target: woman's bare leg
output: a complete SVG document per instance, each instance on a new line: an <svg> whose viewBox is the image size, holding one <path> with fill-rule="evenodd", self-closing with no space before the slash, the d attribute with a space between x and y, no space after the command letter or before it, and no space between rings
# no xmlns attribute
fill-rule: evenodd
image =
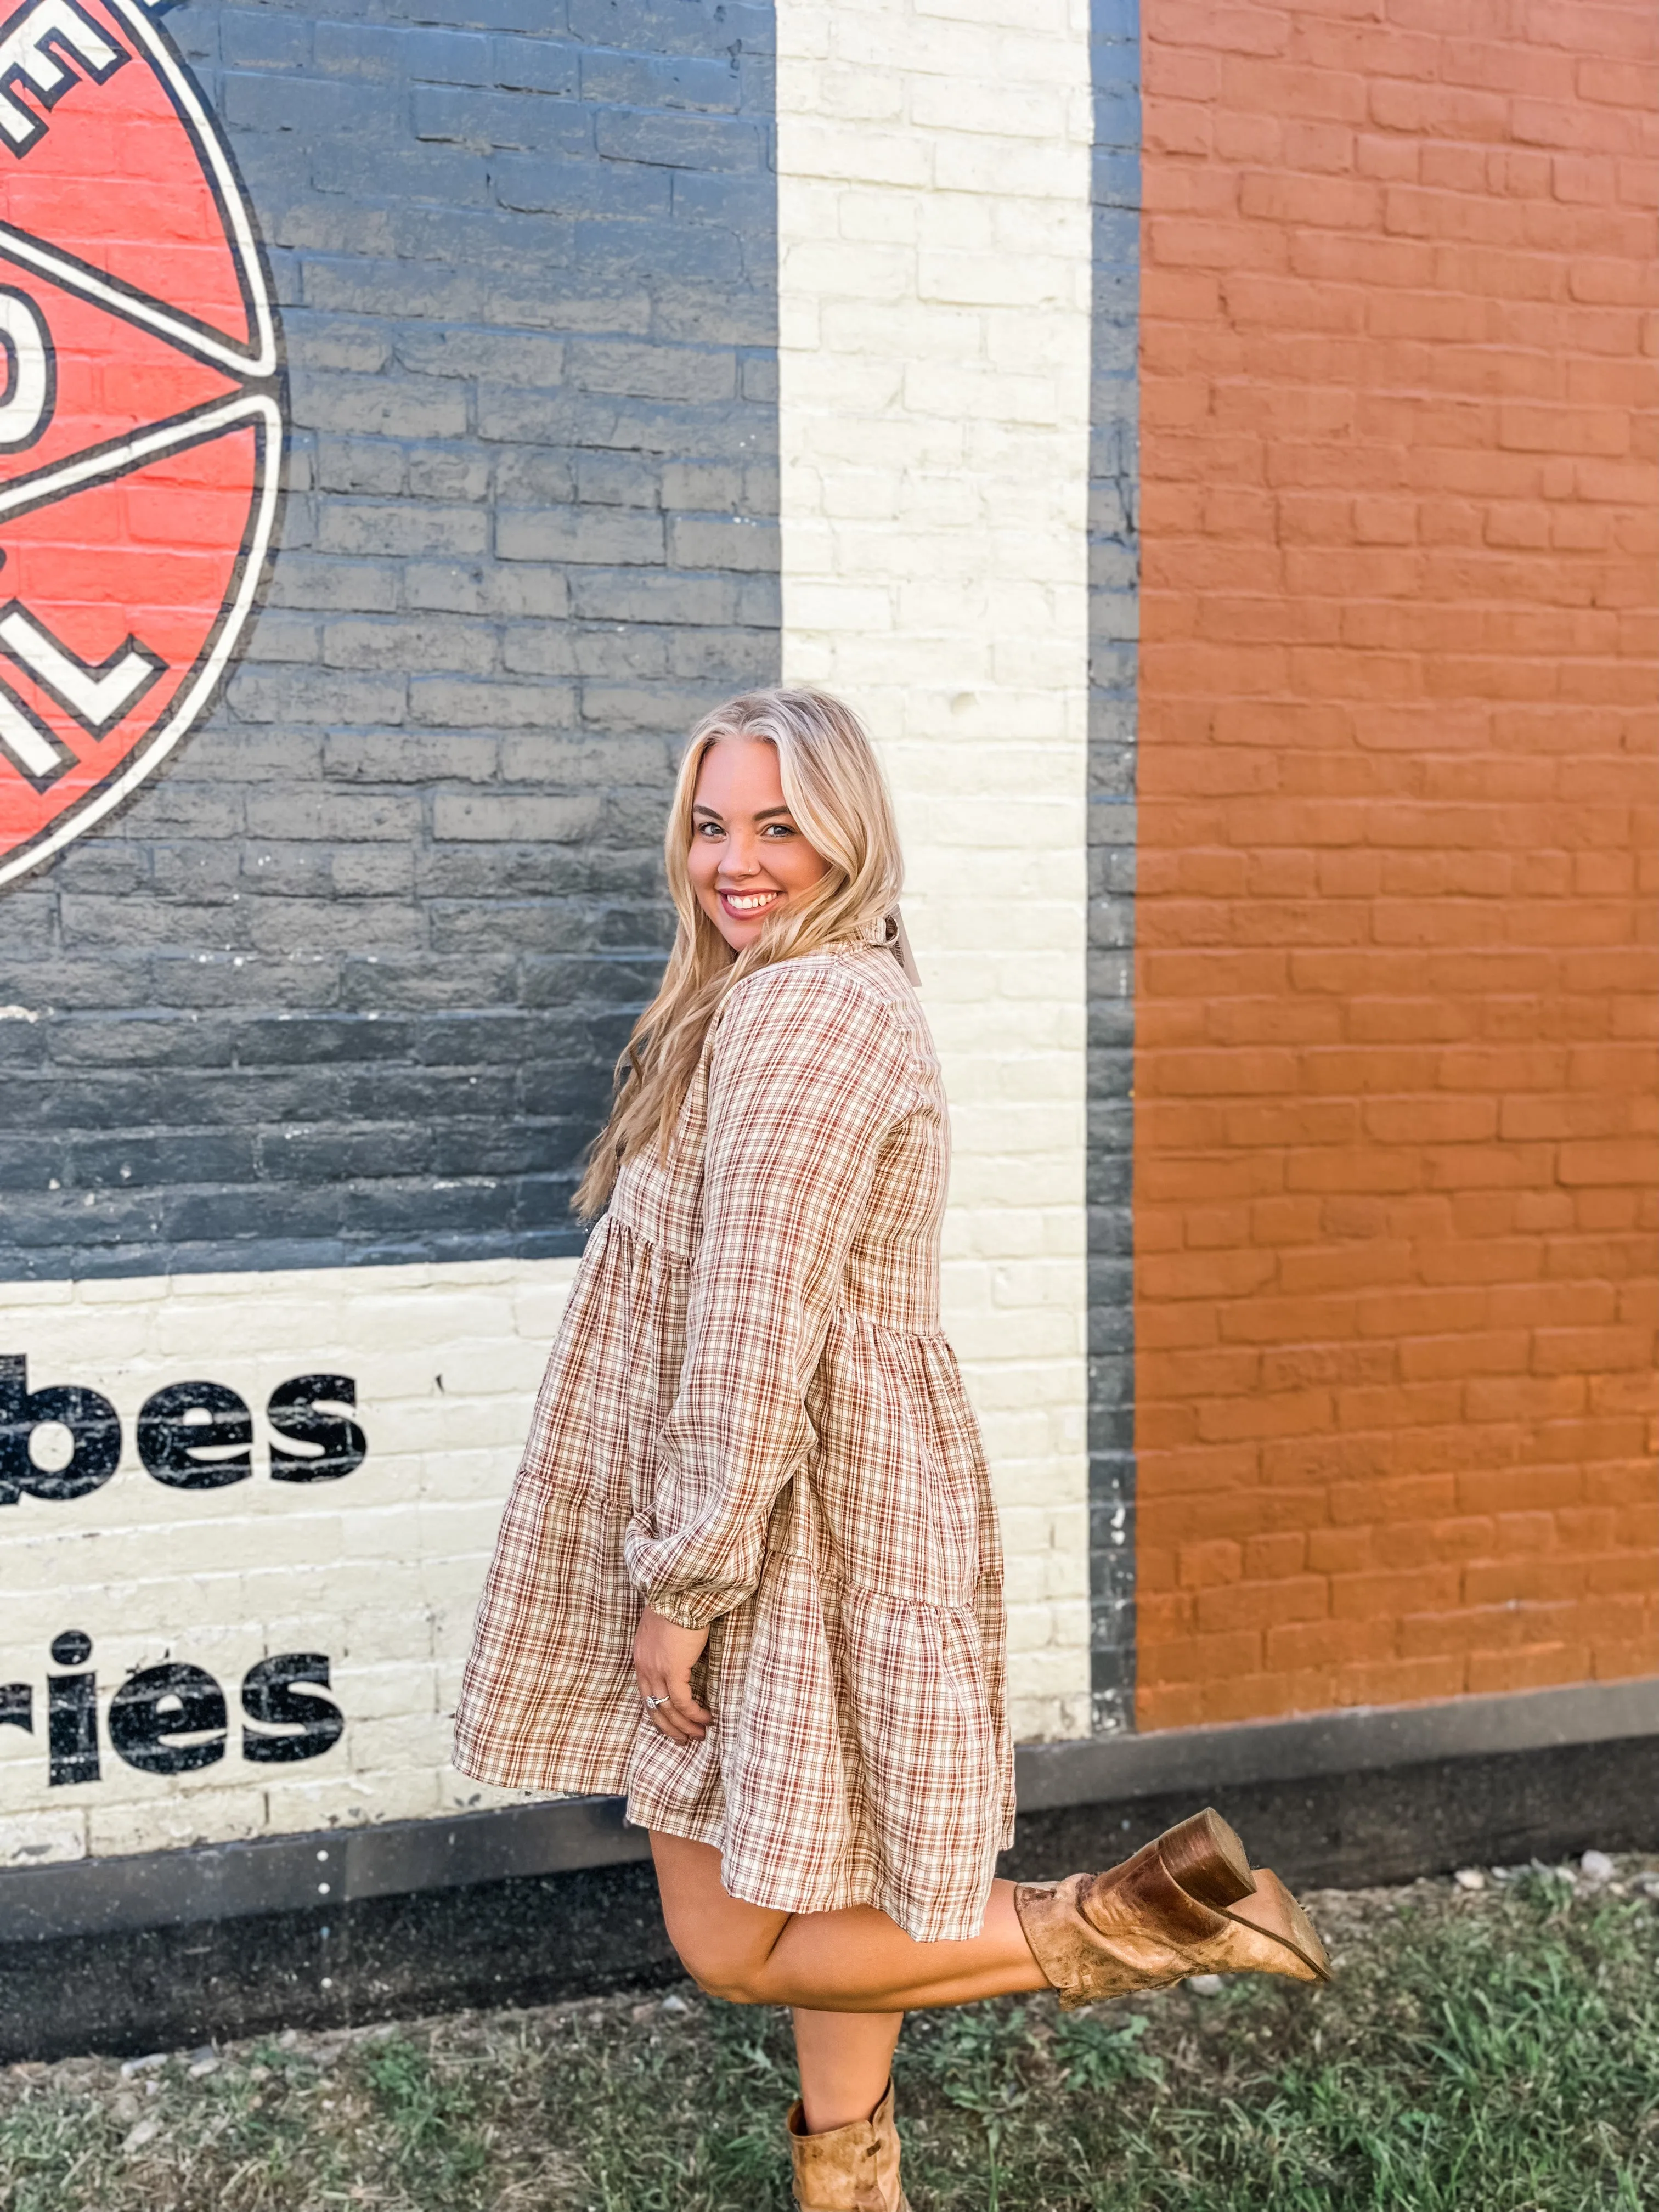
<svg viewBox="0 0 1659 2212"><path fill-rule="evenodd" d="M805 2132L815 2135L870 2119L884 2093L890 2076L893 2053L903 2021L902 2012L826 2012L796 2007L793 2015Z"/></svg>
<svg viewBox="0 0 1659 2212"><path fill-rule="evenodd" d="M816 2013L892 2014L956 2005L988 1997L1042 1990L1048 1984L1030 1950L1015 1910L1012 1882L994 1882L981 1934L966 1941L919 1944L872 1906L793 1915L748 1905L729 1896L720 1885L719 1853L710 1846L653 1832L652 1844L667 1928L681 1959L702 1987L738 2002L783 2004Z"/></svg>

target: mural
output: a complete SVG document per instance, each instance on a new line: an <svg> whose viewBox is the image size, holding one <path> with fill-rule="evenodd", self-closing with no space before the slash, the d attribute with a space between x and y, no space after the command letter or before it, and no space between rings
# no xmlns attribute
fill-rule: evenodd
<svg viewBox="0 0 1659 2212"><path fill-rule="evenodd" d="M32 0L0 23L0 884L30 869L104 817L166 757L206 708L252 611L276 514L282 425L276 325L248 213L228 154L179 55L135 0Z"/></svg>

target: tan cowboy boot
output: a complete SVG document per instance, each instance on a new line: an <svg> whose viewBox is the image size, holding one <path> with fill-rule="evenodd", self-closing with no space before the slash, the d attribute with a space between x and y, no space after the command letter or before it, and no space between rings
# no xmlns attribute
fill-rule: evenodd
<svg viewBox="0 0 1659 2212"><path fill-rule="evenodd" d="M1067 2009L1138 1990L1162 1988L1195 1974L1267 1972L1311 1982L1332 1978L1325 1948L1301 1907L1270 1871L1252 1871L1236 1832L1208 1808L1176 1826L1108 1873L1074 1875L1057 1883L1018 1885L1015 1906L1035 1958Z"/></svg>
<svg viewBox="0 0 1659 2212"><path fill-rule="evenodd" d="M850 2124L815 2136L805 2133L803 2107L798 2100L790 2108L787 2123L793 2172L793 2193L798 2212L909 2212L900 2179L900 2145L893 2118L893 2090L891 2081L869 2121Z"/></svg>

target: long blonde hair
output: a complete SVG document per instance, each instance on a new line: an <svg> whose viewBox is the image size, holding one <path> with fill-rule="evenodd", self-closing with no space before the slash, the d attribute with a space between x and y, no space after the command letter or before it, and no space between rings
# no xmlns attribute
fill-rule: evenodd
<svg viewBox="0 0 1659 2212"><path fill-rule="evenodd" d="M692 732L681 762L664 840L666 877L678 919L676 939L659 990L637 1022L617 1066L611 1117L594 1145L572 1206L585 1219L604 1209L623 1162L645 1145L665 1150L715 1012L729 988L760 968L848 940L876 937L900 897L902 865L889 793L869 738L854 711L829 694L808 690L772 689L742 695L710 711ZM695 791L702 759L713 743L732 736L775 746L783 793L797 827L828 865L822 878L768 918L757 939L736 957L696 899L689 869Z"/></svg>

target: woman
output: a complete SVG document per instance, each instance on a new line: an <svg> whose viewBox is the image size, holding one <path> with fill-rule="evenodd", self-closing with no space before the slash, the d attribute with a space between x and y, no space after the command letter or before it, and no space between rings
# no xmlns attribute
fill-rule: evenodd
<svg viewBox="0 0 1659 2212"><path fill-rule="evenodd" d="M801 2207L902 2208L889 2073L903 2011L1054 1985L1066 2005L1221 1970L1325 1977L1319 1939L1272 1875L1253 1875L1234 1835L1212 1812L1199 1814L1109 1874L1023 1887L993 1876L1014 1820L1000 1537L978 1432L938 1317L939 1241L946 1180L945 1103L896 914L902 869L887 790L853 712L821 693L775 690L735 699L704 718L689 744L669 818L665 865L680 923L663 982L620 1062L615 1106L576 1200L594 1228L561 1327L482 1604L458 1717L456 1765L480 1781L576 1793L627 1791L629 1820L648 1827L669 1934L689 1972L722 1998L793 2007L802 2093L787 2121Z"/></svg>

